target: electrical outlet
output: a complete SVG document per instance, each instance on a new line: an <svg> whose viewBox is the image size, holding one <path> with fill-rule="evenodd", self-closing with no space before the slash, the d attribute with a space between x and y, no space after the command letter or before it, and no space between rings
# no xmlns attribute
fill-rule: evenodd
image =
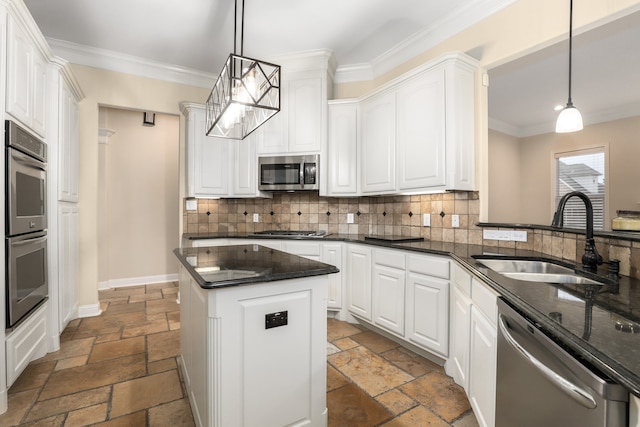
<svg viewBox="0 0 640 427"><path fill-rule="evenodd" d="M352 213L347 213L347 223L349 224L353 224L354 222L354 214Z"/></svg>
<svg viewBox="0 0 640 427"><path fill-rule="evenodd" d="M451 217L451 221L452 225L453 228L457 228L460 227L459 215L455 214L454 213Z"/></svg>
<svg viewBox="0 0 640 427"><path fill-rule="evenodd" d="M188 199L190 200L186 200L186 210L189 211L193 211L197 210L197 200L193 199Z"/></svg>
<svg viewBox="0 0 640 427"><path fill-rule="evenodd" d="M254 213L253 216L253 222L255 223L259 222L259 215L258 213Z"/></svg>
<svg viewBox="0 0 640 427"><path fill-rule="evenodd" d="M424 214L423 215L423 226L426 227L430 227L430 214L426 213Z"/></svg>

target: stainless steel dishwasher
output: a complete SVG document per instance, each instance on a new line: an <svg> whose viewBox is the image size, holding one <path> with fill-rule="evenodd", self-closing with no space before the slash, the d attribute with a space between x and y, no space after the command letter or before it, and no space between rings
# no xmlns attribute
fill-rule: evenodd
<svg viewBox="0 0 640 427"><path fill-rule="evenodd" d="M498 325L496 404L496 427L554 427L627 426L628 402L629 393L623 387L613 382L594 368L587 366L557 344L527 319L502 300L498 298Z"/></svg>

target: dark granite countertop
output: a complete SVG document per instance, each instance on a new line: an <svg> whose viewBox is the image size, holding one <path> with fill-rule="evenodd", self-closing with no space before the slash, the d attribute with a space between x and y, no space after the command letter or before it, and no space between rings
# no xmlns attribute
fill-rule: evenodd
<svg viewBox="0 0 640 427"><path fill-rule="evenodd" d="M551 260L573 268L585 275L607 282L605 266L595 274L582 271L580 267L538 252L442 242L428 241L405 243L391 243L378 240L365 240L364 235L348 235L332 234L320 240L334 240L394 248L424 253L450 256L461 265L482 279L515 308L549 334L554 337L577 356L601 371L630 390L634 394L640 398L640 324L640 280L622 276L615 287L611 281L600 287L586 287L582 285L564 285L522 281L507 278L483 266L475 257L486 255ZM244 233L219 233L213 234L183 235L188 240L207 238L248 238ZM557 315L550 313L563 313L561 322L556 321Z"/></svg>
<svg viewBox="0 0 640 427"><path fill-rule="evenodd" d="M182 264L201 287L207 289L214 289L235 286L329 274L340 271L334 266L258 245L236 245L229 246L182 248L175 249L174 253Z"/></svg>

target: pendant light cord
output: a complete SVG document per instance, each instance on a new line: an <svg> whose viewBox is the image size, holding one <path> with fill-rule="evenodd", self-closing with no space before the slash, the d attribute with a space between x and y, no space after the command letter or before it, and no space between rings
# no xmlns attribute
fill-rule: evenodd
<svg viewBox="0 0 640 427"><path fill-rule="evenodd" d="M569 70L568 93L568 100L567 107L573 106L571 97L572 81L572 30L573 4L573 0L570 0L570 16L569 39Z"/></svg>
<svg viewBox="0 0 640 427"><path fill-rule="evenodd" d="M244 56L243 50L244 34L244 11L245 9L244 4L244 0L242 0L241 23L241 27L240 50L240 56ZM234 46L233 51L235 55L237 52L237 16L238 2L239 1L235 0L234 15Z"/></svg>

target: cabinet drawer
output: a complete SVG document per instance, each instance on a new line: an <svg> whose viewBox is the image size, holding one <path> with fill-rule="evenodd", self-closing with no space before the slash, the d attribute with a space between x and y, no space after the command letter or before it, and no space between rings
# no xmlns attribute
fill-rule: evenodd
<svg viewBox="0 0 640 427"><path fill-rule="evenodd" d="M374 264L379 265L405 270L405 255L399 251L395 250L386 250L374 249Z"/></svg>
<svg viewBox="0 0 640 427"><path fill-rule="evenodd" d="M301 256L310 257L317 257L319 260L320 254L320 244L315 242L285 242L284 245L283 250L290 253Z"/></svg>
<svg viewBox="0 0 640 427"><path fill-rule="evenodd" d="M453 281L467 296L471 296L471 284L472 278L470 274L464 269L458 265L454 263L453 272Z"/></svg>
<svg viewBox="0 0 640 427"><path fill-rule="evenodd" d="M496 302L497 294L485 284L474 278L472 280L472 300L475 306L477 306L488 318L494 325L496 324L497 314L497 307Z"/></svg>
<svg viewBox="0 0 640 427"><path fill-rule="evenodd" d="M449 280L450 276L450 262L448 259L432 256L422 256L410 255L408 258L408 265L409 271Z"/></svg>

